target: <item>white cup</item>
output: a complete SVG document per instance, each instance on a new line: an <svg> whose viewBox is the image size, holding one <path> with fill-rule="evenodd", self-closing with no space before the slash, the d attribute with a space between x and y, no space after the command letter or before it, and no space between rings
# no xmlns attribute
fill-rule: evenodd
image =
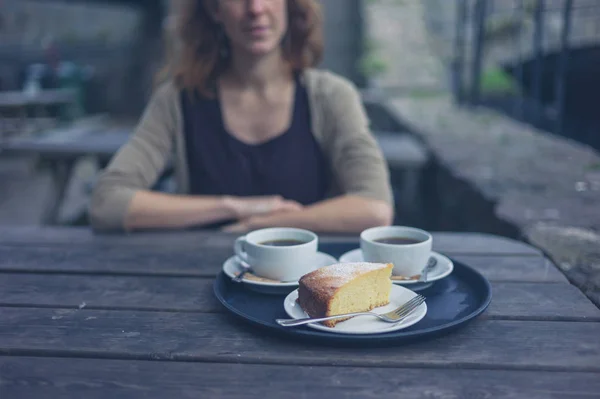
<svg viewBox="0 0 600 399"><path fill-rule="evenodd" d="M410 277L421 274L421 272L426 265L431 255L432 247L432 238L431 234L423 230L415 228L399 226L382 226L368 229L362 232L360 238L360 245L364 260L368 262L383 263L393 263L394 266L392 274L398 276ZM415 240L415 243L405 244L396 244L377 242L378 240L396 237Z"/></svg>
<svg viewBox="0 0 600 399"><path fill-rule="evenodd" d="M251 266L254 273L258 276L281 281L296 281L305 274L314 270L318 244L318 238L316 234L307 230L292 228L269 228L254 231L236 239L234 247L235 255ZM276 246L263 244L267 242L286 240L298 241L302 244L292 245Z"/></svg>

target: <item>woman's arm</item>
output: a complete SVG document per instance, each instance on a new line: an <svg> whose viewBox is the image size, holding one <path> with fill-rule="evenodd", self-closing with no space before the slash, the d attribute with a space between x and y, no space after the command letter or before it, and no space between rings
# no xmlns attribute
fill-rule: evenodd
<svg viewBox="0 0 600 399"><path fill-rule="evenodd" d="M188 196L168 194L146 191L138 191L134 195L127 213L124 225L126 230L153 228L182 228L194 226L199 226L226 220L243 219L267 213L284 213L290 211L297 211L301 209L301 205L291 201L287 201L278 196L253 197L207 196Z"/></svg>
<svg viewBox="0 0 600 399"><path fill-rule="evenodd" d="M371 130L370 121L357 88L349 80L330 73L323 75L320 86L327 88L327 95L323 96L321 107L324 114L322 118L323 122L324 148L332 169L336 184L341 192L339 195L348 195L383 201L393 207L393 197L388 164L374 135Z"/></svg>
<svg viewBox="0 0 600 399"><path fill-rule="evenodd" d="M225 227L224 231L235 232L240 232L267 227L293 227L302 228L318 232L343 233L358 233L365 229L372 227L391 224L393 216L392 207L384 201L351 195L345 195L320 202L297 211L281 213L273 213L268 215L251 217L234 224Z"/></svg>
<svg viewBox="0 0 600 399"><path fill-rule="evenodd" d="M150 228L180 228L211 223L234 218L234 211L222 197L197 197L176 195L147 191L138 191L133 196L124 224L126 230Z"/></svg>
<svg viewBox="0 0 600 399"><path fill-rule="evenodd" d="M177 120L177 99L176 88L171 84L165 84L154 93L132 135L126 144L120 148L107 167L99 176L93 191L89 207L90 223L95 230L123 230L134 198L139 191L147 190L153 185L171 157Z"/></svg>

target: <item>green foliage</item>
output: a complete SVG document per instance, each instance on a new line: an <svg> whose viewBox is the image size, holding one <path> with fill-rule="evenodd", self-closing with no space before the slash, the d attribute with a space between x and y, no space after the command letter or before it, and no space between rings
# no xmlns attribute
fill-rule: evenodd
<svg viewBox="0 0 600 399"><path fill-rule="evenodd" d="M593 162L588 165L587 169L591 171L600 171L600 162Z"/></svg>
<svg viewBox="0 0 600 399"><path fill-rule="evenodd" d="M498 67L490 67L482 72L480 83L481 92L485 94L518 94L520 91L519 87L515 80L507 73Z"/></svg>
<svg viewBox="0 0 600 399"><path fill-rule="evenodd" d="M388 67L385 61L377 55L377 53L380 47L377 41L367 37L363 42L362 49L362 55L358 61L358 69L361 74L368 78L379 76L387 71Z"/></svg>
<svg viewBox="0 0 600 399"><path fill-rule="evenodd" d="M362 74L367 77L373 77L381 75L387 71L388 67L384 60L377 56L373 54L365 54L359 61L359 69Z"/></svg>

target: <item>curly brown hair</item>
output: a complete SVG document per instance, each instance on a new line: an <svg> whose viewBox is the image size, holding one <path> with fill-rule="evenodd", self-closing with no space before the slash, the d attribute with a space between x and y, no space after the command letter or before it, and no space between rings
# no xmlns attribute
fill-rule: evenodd
<svg viewBox="0 0 600 399"><path fill-rule="evenodd" d="M228 66L230 59L227 49L228 45L218 22L214 21L207 8L207 0L181 0L174 16L174 31L167 32L167 40L175 43L167 44L166 64L159 76L160 81L170 76L180 89L197 90L202 94L210 96L214 95L214 85L216 77ZM282 42L283 55L294 70L298 71L315 66L320 62L323 51L322 20L321 8L316 0L287 0L288 12L288 29Z"/></svg>

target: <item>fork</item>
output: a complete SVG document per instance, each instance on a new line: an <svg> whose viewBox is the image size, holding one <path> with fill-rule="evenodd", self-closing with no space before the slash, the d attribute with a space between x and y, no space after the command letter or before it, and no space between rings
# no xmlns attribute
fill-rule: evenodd
<svg viewBox="0 0 600 399"><path fill-rule="evenodd" d="M295 326L324 321L333 319L353 317L363 315L367 315L374 316L384 321L391 323L396 323L402 320L406 317L425 301L425 297L421 295L417 295L410 300L399 307L389 312L382 314L378 314L374 312L359 312L343 314L319 318L286 319L276 319L277 323L282 326L287 327Z"/></svg>

